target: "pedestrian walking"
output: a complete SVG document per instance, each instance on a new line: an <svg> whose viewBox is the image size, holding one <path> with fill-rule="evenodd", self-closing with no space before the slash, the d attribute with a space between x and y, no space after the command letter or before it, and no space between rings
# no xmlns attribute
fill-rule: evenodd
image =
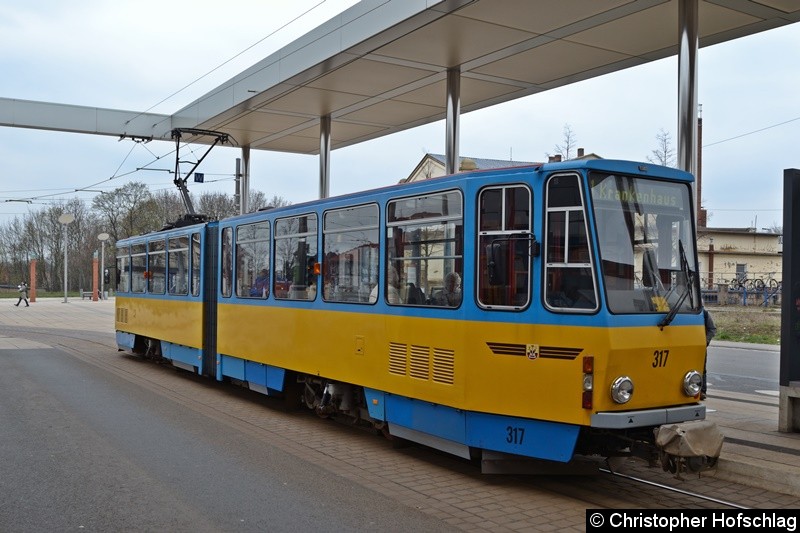
<svg viewBox="0 0 800 533"><path fill-rule="evenodd" d="M14 306L18 306L23 300L25 303L26 308L29 306L28 299L28 291L29 289L27 283L24 281L18 285L18 290L20 294L18 301Z"/></svg>

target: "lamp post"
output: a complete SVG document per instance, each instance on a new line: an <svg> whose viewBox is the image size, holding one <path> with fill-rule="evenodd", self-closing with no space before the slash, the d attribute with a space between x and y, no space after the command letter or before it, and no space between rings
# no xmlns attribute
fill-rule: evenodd
<svg viewBox="0 0 800 533"><path fill-rule="evenodd" d="M109 239L110 235L104 232L100 234L99 233L98 238L101 242L101 288L100 299L103 300L105 299L104 283L105 278L104 253L105 241Z"/></svg>
<svg viewBox="0 0 800 533"><path fill-rule="evenodd" d="M63 225L64 243L64 278L63 282L64 288L64 298L63 303L67 303L68 270L67 253L68 246L67 239L67 226L75 220L75 216L70 213L63 213L57 220Z"/></svg>

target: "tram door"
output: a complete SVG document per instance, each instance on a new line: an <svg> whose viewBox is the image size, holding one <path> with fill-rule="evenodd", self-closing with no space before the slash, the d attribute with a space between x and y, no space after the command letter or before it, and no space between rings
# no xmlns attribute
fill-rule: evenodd
<svg viewBox="0 0 800 533"><path fill-rule="evenodd" d="M535 244L531 231L531 192L525 185L508 185L486 188L480 192L479 200L478 299L482 306L492 308L501 307L522 308L530 303L530 282L531 258Z"/></svg>

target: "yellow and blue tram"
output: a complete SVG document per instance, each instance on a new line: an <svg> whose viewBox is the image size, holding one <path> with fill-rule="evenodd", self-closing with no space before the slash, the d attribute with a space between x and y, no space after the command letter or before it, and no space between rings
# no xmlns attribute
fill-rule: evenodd
<svg viewBox="0 0 800 533"><path fill-rule="evenodd" d="M323 416L344 416L376 426L386 434L431 446L467 458L482 458L487 472L527 459L569 463L584 456L657 455L659 430L670 425L673 435L706 435L705 407L699 400L706 345L697 267L691 175L675 169L627 161L589 160L470 172L247 214L219 221L182 224L117 242L116 330L119 349L166 359L179 367L307 406ZM722 444L719 438L687 458L678 453L661 457L673 470L690 459L692 466L713 464Z"/></svg>

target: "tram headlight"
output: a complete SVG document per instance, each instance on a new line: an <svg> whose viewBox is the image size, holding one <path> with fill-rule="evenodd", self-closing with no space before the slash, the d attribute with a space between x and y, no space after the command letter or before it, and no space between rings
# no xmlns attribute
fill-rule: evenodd
<svg viewBox="0 0 800 533"><path fill-rule="evenodd" d="M683 390L686 395L692 397L697 396L701 391L703 378L699 372L692 370L685 375L683 381Z"/></svg>
<svg viewBox="0 0 800 533"><path fill-rule="evenodd" d="M614 402L621 404L627 403L631 398L634 388L632 380L627 376L620 376L613 381L611 388L611 396Z"/></svg>

